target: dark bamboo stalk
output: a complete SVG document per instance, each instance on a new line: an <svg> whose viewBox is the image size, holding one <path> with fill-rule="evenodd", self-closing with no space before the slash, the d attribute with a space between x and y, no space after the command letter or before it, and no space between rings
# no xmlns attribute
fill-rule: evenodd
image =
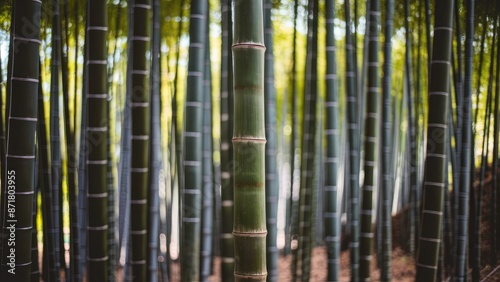
<svg viewBox="0 0 500 282"><path fill-rule="evenodd" d="M472 132L472 104L471 100L472 96L472 80L474 28L474 0L468 0L466 7L466 33L465 56L465 72L463 89L463 100L459 105L457 98L457 121L461 119L463 113L463 119L458 125L459 129L456 133L457 139L461 137L463 138L457 145L457 155L462 154L458 162L460 165L459 189L458 202L454 204L458 206L459 212L457 216L460 221L457 237L458 241L456 257L455 276L456 281L467 281L468 270L467 255L468 232L469 206L469 192L471 188L470 184L471 154ZM460 64L459 65L459 77L461 75ZM462 93L457 93L458 98ZM475 253L476 257L481 254ZM460 42L456 45L461 46Z"/></svg>
<svg viewBox="0 0 500 282"><path fill-rule="evenodd" d="M12 69L9 78L11 86L8 93L10 104L7 119L7 135L5 165L2 184L3 189L1 206L2 210L1 238L2 252L0 271L0 281L29 281L31 274L31 257L33 218L33 210L35 175L35 144L38 108L39 64L40 32L40 17L36 17L41 12L41 2L37 1L23 0L13 2L12 27ZM30 32L26 32L26 19L34 19L29 22Z"/></svg>
<svg viewBox="0 0 500 282"><path fill-rule="evenodd" d="M441 227L443 206L444 202L446 153L448 116L449 82L452 36L453 0L435 1L435 26L434 31L433 54L431 62L431 78L429 82L429 100L428 127L428 147L426 155L424 187L423 192L419 242L418 244L416 281L436 281L438 256L441 239Z"/></svg>
<svg viewBox="0 0 500 282"><path fill-rule="evenodd" d="M382 253L380 262L381 274L381 281L390 281L392 276L391 264L392 252L392 217L391 219L392 198L391 194L393 181L391 175L392 163L391 159L393 155L392 152L398 152L391 147L391 131L392 127L391 120L390 111L392 103L391 99L392 85L392 44L394 5L394 0L387 0L386 5L385 32L384 37L384 55L382 95L383 102L382 121L382 183L381 199L382 203L381 212L381 225L382 249L377 251Z"/></svg>

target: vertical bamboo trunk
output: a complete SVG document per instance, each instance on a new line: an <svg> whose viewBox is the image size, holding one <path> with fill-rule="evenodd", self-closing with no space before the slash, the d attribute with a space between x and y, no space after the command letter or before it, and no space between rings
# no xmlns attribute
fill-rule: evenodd
<svg viewBox="0 0 500 282"><path fill-rule="evenodd" d="M422 209L417 257L417 268L416 281L436 281L438 252L441 241L441 227L444 199L445 183L446 148L448 116L449 82L451 50L452 34L452 20L454 0L435 1L435 20L433 52L431 63L431 75L429 83L429 104L427 136L428 136L425 170L425 177L423 189Z"/></svg>
<svg viewBox="0 0 500 282"><path fill-rule="evenodd" d="M160 63L161 59L160 54L161 33L160 18L160 0L153 0L152 23L152 37L151 52L152 56L151 63L151 100L150 123L151 128L150 133L151 147L149 159L150 163L150 177L149 190L148 225L148 281L154 282L158 281L158 255L159 225L160 221L159 217L160 209L159 189L161 178L160 172L162 164L163 153L161 147L161 135L160 114L161 108L160 104L161 86L160 82L161 78Z"/></svg>
<svg viewBox="0 0 500 282"><path fill-rule="evenodd" d="M199 254L200 250L202 187L203 182L202 175L202 148L203 144L202 140L203 122L203 82L205 47L206 45L206 21L208 6L207 0L198 0L191 3L190 27L189 28L190 37L187 94L186 99L185 111L186 115L185 121L184 142L184 171L185 175L184 179L182 216L181 267L181 275L183 280L188 281L199 281L200 259Z"/></svg>
<svg viewBox="0 0 500 282"><path fill-rule="evenodd" d="M264 37L266 49L265 56L265 77L264 88L265 110L266 150L266 157L265 163L266 173L265 177L266 181L265 185L266 189L266 228L268 233L266 241L266 257L268 276L266 281L277 281L278 277L278 260L277 237L277 218L278 196L277 150L276 117L276 97L274 81L273 28L271 19L272 3L270 0L264 1Z"/></svg>
<svg viewBox="0 0 500 282"><path fill-rule="evenodd" d="M9 94L10 110L6 120L7 124L6 160L2 184L4 192L2 196L2 238L2 247L3 253L0 277L2 281L29 281L31 273L31 248L32 244L33 212L35 165L35 135L37 123L37 112L39 77L40 18L41 2L24 0L13 2L13 43L16 48L12 55L12 65L11 86ZM26 19L30 19L30 33L26 32Z"/></svg>
<svg viewBox="0 0 500 282"><path fill-rule="evenodd" d="M213 236L214 224L214 184L213 177L212 124L212 97L210 51L210 36L208 28L206 30L206 44L204 60L204 78L203 101L203 165L202 163L203 175L202 202L201 234L200 271L201 281L208 281L212 271ZM206 21L208 27L211 19L207 16Z"/></svg>
<svg viewBox="0 0 500 282"><path fill-rule="evenodd" d="M147 0L135 0L133 4L133 30L131 43L133 51L132 55L131 84L132 97L131 104L131 171L131 201L130 199L131 228L130 232L131 238L131 248L130 259L132 280L136 281L145 281L147 277L147 233L148 189L150 137L150 96L149 85L150 65L147 54L150 52L150 43L151 23L150 19L151 1Z"/></svg>
<svg viewBox="0 0 500 282"><path fill-rule="evenodd" d="M88 4L87 16L88 20L87 33L88 54L86 100L87 112L86 129L86 141L89 146L89 152L86 164L88 186L87 195L87 203L88 207L87 212L87 276L89 281L103 281L108 279L108 222L107 199L108 195L107 188L107 132L108 128L107 99L107 50L106 46L107 36L107 5L101 1L91 0Z"/></svg>
<svg viewBox="0 0 500 282"><path fill-rule="evenodd" d="M230 282L234 279L234 240L232 232L234 211L233 179L232 168L233 162L232 129L231 122L233 115L232 97L233 95L232 67L233 67L230 48L232 43L232 18L231 5L232 1L228 0L221 0L221 27L222 31L221 40L221 91L220 96L221 118L221 143L220 147L221 153L221 221L222 221L220 238L221 266L221 274L222 280Z"/></svg>
<svg viewBox="0 0 500 282"><path fill-rule="evenodd" d="M349 0L346 0L344 6L345 6L346 26L346 79L347 111L348 143L349 141L349 163L350 211L351 216L350 221L350 226L351 230L349 247L350 251L351 281L358 281L359 277L359 232L360 234L359 221L360 212L359 203L360 190L359 183L359 142L358 111L357 94L355 66L354 65L355 50L353 46L353 38L350 27L351 23L350 14Z"/></svg>
<svg viewBox="0 0 500 282"><path fill-rule="evenodd" d="M303 105L303 128L302 139L301 162L300 197L299 198L299 239L298 252L297 256L300 263L296 266L301 270L299 278L303 281L308 281L310 274L313 234L313 213L314 165L316 126L315 121L317 117L316 111L317 91L317 46L318 16L318 1L314 0L308 1L307 42L305 75L306 74Z"/></svg>
<svg viewBox="0 0 500 282"><path fill-rule="evenodd" d="M373 244L373 237L374 237L372 220L373 212L373 192L377 182L376 168L378 147L377 144L379 142L378 133L379 126L378 124L380 92L379 59L379 46L380 4L379 0L372 0L370 4L369 19L370 23L368 52L368 75L366 115L365 132L365 146L364 169L365 177L362 191L361 204L360 257L360 280L370 281L370 267L372 258Z"/></svg>
<svg viewBox="0 0 500 282"><path fill-rule="evenodd" d="M54 200L54 226L57 237L54 250L57 262L61 269L65 269L65 263L62 259L62 254L64 254L64 243L61 239L63 230L62 219L62 205L63 199L62 186L61 147L60 116L59 111L60 105L59 101L60 93L61 65L61 34L59 8L59 1L52 0L52 41L51 64L50 68L51 72L50 87L50 126L51 166L52 187L51 188Z"/></svg>
<svg viewBox="0 0 500 282"><path fill-rule="evenodd" d="M465 71L463 93L463 109L456 112L462 112L457 118L463 117L461 133L461 149L456 153L461 155L459 180L460 182L458 194L458 203L454 203L458 206L458 218L460 222L458 229L457 239L458 239L455 270L455 281L466 281L468 273L467 248L468 239L469 195L471 180L470 182L471 156L472 130L472 108L471 104L472 88L472 81L474 26L474 0L468 0L466 7L466 33L465 56ZM481 255L478 252L476 256ZM479 279L477 272L477 278Z"/></svg>
<svg viewBox="0 0 500 282"><path fill-rule="evenodd" d="M394 0L388 0L386 3L386 12L384 48L383 82L382 89L383 93L382 114L382 153L382 185L380 194L382 199L381 223L382 233L382 251L381 270L381 281L391 281L392 277L391 263L392 253L392 220L391 216L392 204L392 186L393 181L391 173L392 167L392 163L391 158L396 151L391 146L391 131L392 125L390 111L392 103L391 101L392 83L392 45L391 41L393 32Z"/></svg>
<svg viewBox="0 0 500 282"><path fill-rule="evenodd" d="M336 52L334 31L335 7L335 0L329 0L325 2L326 16L326 55L327 61L326 78L326 101L325 105L326 117L326 128L325 132L327 143L326 147L324 192L325 202L324 222L325 230L325 241L327 246L328 260L328 270L327 281L338 281L340 273L340 211L338 207L338 190L339 152L339 91L336 61Z"/></svg>
<svg viewBox="0 0 500 282"><path fill-rule="evenodd" d="M292 276L295 281L297 272L298 256L298 248L292 248L292 242L297 242L298 226L299 200L293 196L299 194L300 180L300 148L299 133L300 127L298 122L299 118L298 109L299 111L299 99L297 81L297 37L298 12L299 2L298 0L294 0L294 15L293 24L292 55L291 84L291 105L292 114L291 126L292 130L291 137L291 169L290 173L291 177L290 186L290 223L288 226L290 234L290 247L293 259L292 264Z"/></svg>
<svg viewBox="0 0 500 282"><path fill-rule="evenodd" d="M418 209L419 211L417 195L418 180L417 175L417 161L418 163L415 120L413 90L413 81L411 59L411 30L409 25L410 9L410 4L409 0L405 0L405 30L407 31L405 34L405 70L406 78L405 89L408 96L408 122L410 153L410 201L409 222L410 226L408 242L408 251L413 255L415 251L415 238L418 233L416 230L418 226Z"/></svg>
<svg viewBox="0 0 500 282"><path fill-rule="evenodd" d="M234 5L234 30L232 47L234 68L234 130L233 134L234 164L234 224L233 229L235 252L235 264L234 277L236 281L265 281L267 276L266 263L266 240L265 195L265 151L264 98L264 58L265 54L262 1L256 0L235 0Z"/></svg>

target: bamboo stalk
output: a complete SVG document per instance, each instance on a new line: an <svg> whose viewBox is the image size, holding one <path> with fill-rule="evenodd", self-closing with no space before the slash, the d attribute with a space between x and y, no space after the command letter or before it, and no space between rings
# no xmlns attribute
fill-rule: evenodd
<svg viewBox="0 0 500 282"><path fill-rule="evenodd" d="M435 1L435 21L433 49L433 54L431 62L431 77L429 83L429 102L428 123L428 146L425 167L425 174L419 239L417 257L417 268L416 281L436 281L438 257L438 252L441 241L441 227L444 199L446 154L448 115L449 83L452 35L452 20L454 0Z"/></svg>
<svg viewBox="0 0 500 282"><path fill-rule="evenodd" d="M338 206L338 192L339 148L339 89L337 72L336 53L334 30L335 8L335 0L329 0L325 2L326 16L326 46L327 68L325 80L326 80L326 101L325 105L326 111L326 141L327 139L325 166L325 199L326 203L324 216L325 234L325 241L327 246L328 258L328 281L338 281L340 273L340 210Z"/></svg>
<svg viewBox="0 0 500 282"><path fill-rule="evenodd" d="M151 23L150 18L151 4L151 0L135 0L132 5L133 11L133 29L131 41L133 52L132 51L131 82L131 140L131 199L130 203L131 225L130 235L131 239L130 261L133 281L147 281L147 222L149 173L150 127L150 89L149 85L150 63L147 59L147 55L150 51L150 45Z"/></svg>
<svg viewBox="0 0 500 282"><path fill-rule="evenodd" d="M256 0L236 0L234 4L234 33L233 42L234 84L234 128L233 137L234 159L234 223L233 230L235 250L235 264L234 277L236 281L265 281L267 276L266 263L266 237L265 200L265 144L264 105L264 61L265 49L264 42L262 1Z"/></svg>
<svg viewBox="0 0 500 282"><path fill-rule="evenodd" d="M382 154L382 185L380 194L382 199L381 217L382 239L382 248L378 251L382 252L380 265L381 271L381 281L391 281L392 275L391 267L392 249L392 220L391 216L392 200L391 192L393 191L392 184L393 183L391 174L392 166L392 160L393 152L398 152L391 147L391 133L392 125L390 112L391 107L392 77L392 43L394 8L394 0L388 0L386 3L386 14L384 42L383 84L382 87L383 94L382 113Z"/></svg>
<svg viewBox="0 0 500 282"><path fill-rule="evenodd" d="M379 49L380 1L376 0L370 1L369 20L370 22L368 50L368 84L366 89L367 93L366 118L365 127L365 146L364 169L365 177L362 189L361 205L360 238L360 279L365 281L370 279L370 267L372 258L373 246L373 237L374 237L372 220L373 212L373 193L377 183L376 167L377 163L378 144L379 140L378 135L379 124L378 124L380 92L379 61Z"/></svg>
<svg viewBox="0 0 500 282"><path fill-rule="evenodd" d="M2 244L2 263L0 277L2 281L30 281L32 258L31 257L33 218L33 210L35 175L35 135L37 123L39 74L40 22L40 17L35 17L41 12L41 2L28 0L13 2L13 23L12 27L13 41L12 58L11 87L8 93L10 104L10 110L7 117L7 134L5 168L2 184L3 188L2 199ZM30 23L30 32L26 32L26 19L34 19ZM15 239L13 246L11 238Z"/></svg>
<svg viewBox="0 0 500 282"><path fill-rule="evenodd" d="M233 117L233 106L231 106L233 93L233 84L232 57L230 52L230 48L232 43L232 20L231 5L232 1L228 0L221 0L221 27L222 31L221 42L221 76L220 107L221 114L220 118L221 134L221 143L220 147L221 155L221 221L220 247L221 259L221 276L223 281L233 281L234 277L234 240L232 232L233 226L234 208L233 176L231 169L233 162L232 130L231 121Z"/></svg>
<svg viewBox="0 0 500 282"><path fill-rule="evenodd" d="M86 164L88 186L87 191L87 240L87 276L89 281L104 281L108 279L109 258L108 253L108 203L107 166L108 162L107 151L108 130L107 59L107 50L106 46L108 25L107 20L107 5L101 1L91 0L88 4L88 9L87 13L88 23L86 34L88 47L87 77L86 110L88 114L86 118L86 141L89 148Z"/></svg>
<svg viewBox="0 0 500 282"><path fill-rule="evenodd" d="M265 56L265 79L264 86L265 112L266 148L265 154L266 182L266 226L268 233L267 237L266 258L268 274L267 281L277 281L278 277L278 260L277 237L277 219L278 197L278 184L277 146L276 117L277 113L276 104L276 98L274 78L273 28L271 19L272 5L272 1L266 0L264 3L264 37L266 49Z"/></svg>

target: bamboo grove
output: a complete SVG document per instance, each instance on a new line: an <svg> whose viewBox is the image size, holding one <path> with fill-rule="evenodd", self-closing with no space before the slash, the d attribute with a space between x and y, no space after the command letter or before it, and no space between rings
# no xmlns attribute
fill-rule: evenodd
<svg viewBox="0 0 500 282"><path fill-rule="evenodd" d="M402 278L418 281L479 281L496 275L500 251L499 135L500 131L500 2L492 0L383 0L220 0L112 0L17 0L0 2L0 222L0 281L390 281Z"/></svg>

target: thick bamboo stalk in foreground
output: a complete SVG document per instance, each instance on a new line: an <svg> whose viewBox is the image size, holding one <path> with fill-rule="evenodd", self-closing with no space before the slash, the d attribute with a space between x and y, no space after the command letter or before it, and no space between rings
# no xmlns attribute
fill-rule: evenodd
<svg viewBox="0 0 500 282"><path fill-rule="evenodd" d="M35 134L37 123L39 72L40 18L35 15L40 15L41 1L22 0L13 2L13 44L15 48L12 57L12 72L10 78L10 110L6 120L7 124L6 162L5 173L2 177L3 194L2 199L2 249L0 281L30 281L32 260L31 255L33 220L32 216L34 195L35 157ZM27 26L26 19L31 19L29 30L31 32L26 32Z"/></svg>
<svg viewBox="0 0 500 282"><path fill-rule="evenodd" d="M439 248L441 243L441 226L443 214L445 183L446 147L447 141L448 109L451 49L452 41L452 15L454 0L435 1L435 12L436 10L432 59L430 63L431 67L431 75L429 83L429 104L427 136L428 136L425 169L425 177L423 187L421 222L420 231L417 256L417 266L416 281L436 281Z"/></svg>
<svg viewBox="0 0 500 282"><path fill-rule="evenodd" d="M234 35L233 43L234 81L234 131L233 135L234 161L234 223L233 230L235 249L235 268L234 277L236 281L265 281L267 276L266 263L266 236L265 199L265 144L264 107L264 58L265 50L264 41L262 0L235 0L234 5Z"/></svg>
<svg viewBox="0 0 500 282"><path fill-rule="evenodd" d="M131 41L132 57L132 64L130 72L131 84L131 122L131 181L130 220L131 224L130 235L131 246L130 253L130 261L133 281L147 281L147 226L149 169L150 131L150 92L149 87L150 63L147 57L151 50L150 45L151 23L150 18L151 0L135 0L132 5L133 13L133 29Z"/></svg>
<svg viewBox="0 0 500 282"><path fill-rule="evenodd" d="M107 64L107 50L106 46L107 30L107 21L106 4L101 1L94 0L89 2L88 13L87 42L88 46L87 83L87 113L92 113L86 116L86 141L89 146L89 152L86 164L88 185L87 200L88 207L87 212L87 247L87 257L88 281L103 281L108 279L108 216L107 167L107 136L108 126Z"/></svg>

